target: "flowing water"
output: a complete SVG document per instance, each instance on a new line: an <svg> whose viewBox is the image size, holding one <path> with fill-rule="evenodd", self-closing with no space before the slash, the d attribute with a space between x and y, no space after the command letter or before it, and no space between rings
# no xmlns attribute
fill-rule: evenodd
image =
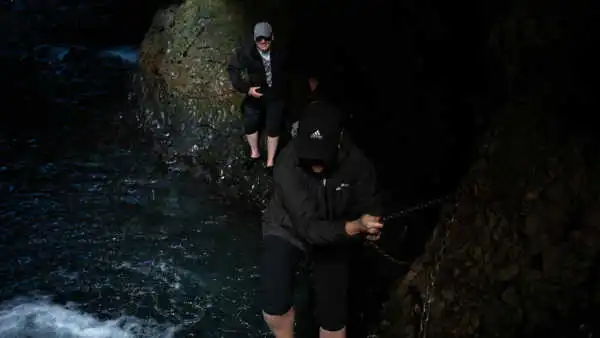
<svg viewBox="0 0 600 338"><path fill-rule="evenodd" d="M266 333L257 302L258 271L257 267L260 248L259 219L233 210L211 195L207 186L181 172L159 166L149 143L135 125L135 108L129 95L130 72L135 68L137 46L125 45L99 47L58 43L41 43L29 48L2 45L3 83L10 88L2 99L19 109L3 109L0 133L0 278L0 337L261 337Z"/></svg>
<svg viewBox="0 0 600 338"><path fill-rule="evenodd" d="M0 268L1 284L0 337L127 337L132 336L169 337L176 331L205 337L259 336L260 320L255 302L258 275L256 268L259 238L254 224L244 224L230 216L230 212L216 202L206 198L207 192L182 178L154 178L147 173L148 163L127 150L108 154L84 154L74 157L12 162L2 166L2 185L0 247L5 262Z"/></svg>

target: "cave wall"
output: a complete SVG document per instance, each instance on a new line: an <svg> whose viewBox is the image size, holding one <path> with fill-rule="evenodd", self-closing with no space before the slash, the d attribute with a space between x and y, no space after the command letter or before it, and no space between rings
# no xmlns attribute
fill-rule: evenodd
<svg viewBox="0 0 600 338"><path fill-rule="evenodd" d="M595 156L597 144L581 136L565 137L557 119L549 120L547 107L531 101L507 106L504 114L495 121L493 129L482 146L479 159L473 166L458 195L458 208L450 211L456 222L441 219L425 252L411 267L410 271L398 284L387 307L386 337L417 337L427 290L433 278L437 283L430 296L432 300L429 323L428 337L509 337L530 336L562 329L565 335L576 332L580 325L590 325L590 315L600 305L596 274L600 239L600 192L598 162ZM438 272L435 260L445 237L447 243Z"/></svg>
<svg viewBox="0 0 600 338"><path fill-rule="evenodd" d="M543 336L586 337L593 333L600 300L598 286L598 251L600 247L600 220L598 212L600 193L597 152L599 143L587 112L597 110L585 70L594 67L592 54L597 56L591 44L598 36L594 23L598 14L591 2L529 1L511 4L497 15L489 31L489 48L503 65L505 76L502 81L507 94L505 102L499 106L481 140L477 157L457 192L457 207L449 212L457 221L440 220L424 253L397 284L387 306L383 337L419 337L426 299L431 299L427 337L500 337ZM436 257L446 239L442 262L436 271ZM431 290L432 279L436 284Z"/></svg>

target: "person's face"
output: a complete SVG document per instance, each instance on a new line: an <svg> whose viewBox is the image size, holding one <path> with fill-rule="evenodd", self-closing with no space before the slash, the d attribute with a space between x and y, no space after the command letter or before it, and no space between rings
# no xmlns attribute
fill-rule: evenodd
<svg viewBox="0 0 600 338"><path fill-rule="evenodd" d="M325 166L321 164L314 164L312 165L311 166L311 170L314 172L312 173L320 174L324 172L325 168Z"/></svg>
<svg viewBox="0 0 600 338"><path fill-rule="evenodd" d="M315 91L319 83L319 82L316 78L311 76L308 80L309 87L311 92Z"/></svg>
<svg viewBox="0 0 600 338"><path fill-rule="evenodd" d="M317 160L301 159L300 161L302 165L305 169L306 170L313 174L317 175L319 177L320 175L325 173L327 167L324 161Z"/></svg>
<svg viewBox="0 0 600 338"><path fill-rule="evenodd" d="M268 51L274 38L274 36L272 35L268 37L261 36L257 37L255 41L258 49L262 51Z"/></svg>

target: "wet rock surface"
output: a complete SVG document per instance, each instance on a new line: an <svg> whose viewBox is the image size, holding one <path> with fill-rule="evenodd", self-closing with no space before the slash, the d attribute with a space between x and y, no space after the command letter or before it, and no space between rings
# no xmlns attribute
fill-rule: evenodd
<svg viewBox="0 0 600 338"><path fill-rule="evenodd" d="M443 220L438 225L424 256L417 260L394 292L388 308L388 335L412 337L418 332L425 299L433 276L437 285L429 291L431 302L428 336L453 337L501 337L528 336L544 333L545 328L566 334L575 334L581 325L585 337L592 325L589 315L598 308L597 265L600 222L597 211L600 194L598 163L593 155L598 146L576 136L563 144L560 134L540 135L539 125L547 125L547 116L530 117L532 124L524 124L524 117L532 106L508 108L515 112L496 125L498 133L486 141L480 162L474 166L459 198L456 209L450 209L455 222ZM437 272L435 259L445 240L446 246Z"/></svg>
<svg viewBox="0 0 600 338"><path fill-rule="evenodd" d="M590 41L597 33L583 28L590 18L591 5L585 1L570 5L555 3L536 8L531 1L511 8L497 23L492 46L506 67L509 98L491 121L488 131L481 139L479 153L456 196L456 206L448 204L423 254L412 265L404 277L399 280L386 307L383 337L535 337L539 336L592 337L598 331L594 314L598 312L598 254L600 247L598 209L600 194L600 179L597 155L598 141L593 130L584 124L591 122L579 109L595 109L587 98L590 89L582 79L587 76L573 77L574 72L589 65L589 53L582 51L582 42L574 42L572 33L583 41ZM565 19L559 23L553 20L558 15ZM580 62L569 62L568 57ZM567 101L573 105L560 104Z"/></svg>
<svg viewBox="0 0 600 338"><path fill-rule="evenodd" d="M240 198L249 200L249 205L264 207L269 187L269 179L265 176L260 163L250 165L240 118L239 105L242 96L233 91L227 77L226 68L227 61L241 35L241 15L236 5L223 1L206 2L194 0L188 0L158 11L140 47L140 71L135 78L136 96L141 107L140 125L163 141L156 148L165 162L176 170L189 171L199 178L215 184L217 193L229 198Z"/></svg>

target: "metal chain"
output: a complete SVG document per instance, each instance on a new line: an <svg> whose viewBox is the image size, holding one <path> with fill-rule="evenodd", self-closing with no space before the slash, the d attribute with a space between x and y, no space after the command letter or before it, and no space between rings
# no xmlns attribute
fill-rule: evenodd
<svg viewBox="0 0 600 338"><path fill-rule="evenodd" d="M442 197L426 201L387 216L383 217L383 222L388 221L392 219L399 218L407 216L412 213L418 211L440 204L444 201L448 199L451 195L447 195ZM407 265L408 262L398 260L389 254L387 252L374 242L370 241L366 241L364 245L371 247L376 251L383 257L389 261L397 265L402 266ZM402 233L400 237L400 241L403 241L406 235L408 229L408 225L404 225Z"/></svg>
<svg viewBox="0 0 600 338"><path fill-rule="evenodd" d="M423 308L421 316L418 338L426 338L427 332L427 327L430 317L431 302L433 301L432 296L436 287L437 278L439 271L446 249L451 226L457 221L455 217L458 206L459 199L457 198L449 220L442 223L443 236L440 244L440 248L434 258L434 267L428 274L429 283L426 288L426 292L423 302ZM397 218L404 217L414 212L428 208L441 203L449 199L453 195L447 195L442 197L424 202L384 217L383 218L384 221ZM374 249L384 258L398 266L406 266L411 262L400 261L389 254L378 245L370 241L366 241L365 245ZM403 240L406 234L408 226L405 225L400 239Z"/></svg>
<svg viewBox="0 0 600 338"><path fill-rule="evenodd" d="M449 194L438 198L426 201L392 214L383 217L382 220L383 222L393 219L404 217L416 211L422 210L439 204L449 199L453 195Z"/></svg>
<svg viewBox="0 0 600 338"><path fill-rule="evenodd" d="M429 283L426 288L425 297L423 304L419 332L418 336L421 338L426 338L427 334L427 329L430 316L431 304L433 300L432 297L436 287L437 278L439 273L440 266L442 262L447 245L448 239L450 233L451 225L456 222L456 214L458 207L458 199L454 206L450 219L446 222L444 222L442 230L443 232L439 250L434 259L434 268L428 273Z"/></svg>
<svg viewBox="0 0 600 338"><path fill-rule="evenodd" d="M366 240L365 245L373 248L380 255L389 261L397 265L402 266L409 264L409 263L405 261L401 261L395 258L386 252L379 246L373 242L371 241L367 241Z"/></svg>

